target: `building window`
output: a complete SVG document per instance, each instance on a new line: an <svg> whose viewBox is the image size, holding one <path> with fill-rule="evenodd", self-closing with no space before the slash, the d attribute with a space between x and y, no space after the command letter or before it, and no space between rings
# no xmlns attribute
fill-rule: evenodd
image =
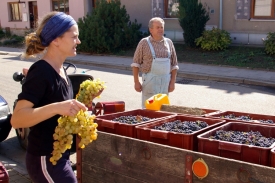
<svg viewBox="0 0 275 183"><path fill-rule="evenodd" d="M11 14L10 19L12 21L22 21L21 9L21 5L20 7L19 3L15 2L11 2L13 3L9 3L10 11L10 16Z"/></svg>
<svg viewBox="0 0 275 183"><path fill-rule="evenodd" d="M52 0L52 7L53 11L57 11L67 13L65 14L69 14L69 0Z"/></svg>
<svg viewBox="0 0 275 183"><path fill-rule="evenodd" d="M251 18L260 19L275 19L275 0L252 0L251 13Z"/></svg>
<svg viewBox="0 0 275 183"><path fill-rule="evenodd" d="M178 10L179 4L179 0L165 0L164 7L165 5L165 17L168 18L177 18L178 16Z"/></svg>

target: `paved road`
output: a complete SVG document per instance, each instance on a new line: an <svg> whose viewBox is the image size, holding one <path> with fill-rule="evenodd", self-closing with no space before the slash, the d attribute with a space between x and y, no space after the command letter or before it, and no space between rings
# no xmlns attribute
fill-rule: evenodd
<svg viewBox="0 0 275 183"><path fill-rule="evenodd" d="M178 76L184 78L198 79L214 81L230 82L234 83L245 84L250 84L262 86L270 86L275 88L275 72L266 70L256 70L252 69L223 66L200 64L185 63L180 60L179 65ZM133 61L133 57L123 57L108 55L97 55L83 54L79 54L74 57L67 58L67 61L78 64L97 66L107 68L114 68L124 70L132 70L130 65ZM0 55L20 56L24 50L19 48L0 47Z"/></svg>

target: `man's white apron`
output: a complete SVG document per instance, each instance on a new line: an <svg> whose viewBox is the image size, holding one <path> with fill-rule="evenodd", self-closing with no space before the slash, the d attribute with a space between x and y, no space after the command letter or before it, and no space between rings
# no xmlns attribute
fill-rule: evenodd
<svg viewBox="0 0 275 183"><path fill-rule="evenodd" d="M168 49L168 58L156 58L156 55L153 47L149 39L149 37L147 37L147 41L149 45L152 55L153 59L151 68L150 72L142 74L142 108L145 108L145 101L149 98L156 94L160 93L164 94L168 94L168 89L171 75L170 72L171 69L170 58L171 57L170 48L166 38L164 38L164 44L166 44Z"/></svg>

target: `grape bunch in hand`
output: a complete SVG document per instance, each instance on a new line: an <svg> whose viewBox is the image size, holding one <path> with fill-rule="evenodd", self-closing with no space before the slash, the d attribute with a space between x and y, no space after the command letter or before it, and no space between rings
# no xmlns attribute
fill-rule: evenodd
<svg viewBox="0 0 275 183"><path fill-rule="evenodd" d="M105 83L106 82L102 81L98 78L99 79L91 80L87 80L81 83L80 87L79 92L76 96L76 99L81 102L85 104L87 107L91 107L92 106L92 102L94 98L98 97L98 99L105 88L106 88Z"/></svg>
<svg viewBox="0 0 275 183"><path fill-rule="evenodd" d="M81 139L78 145L81 148L86 148L84 147L93 141L97 139L97 123L94 123L95 115L88 114L88 111L84 111L80 110L75 116L61 116L58 120L58 124L55 129L53 136L54 139L52 155L49 161L55 166L57 162L62 156L62 152L63 154L67 149L71 149L71 146L73 142L73 134L77 134ZM83 103L88 107L90 107L94 98L99 97L100 95L106 87L104 82L99 79L93 80L87 80L83 81L80 85L79 93L76 96L76 100Z"/></svg>

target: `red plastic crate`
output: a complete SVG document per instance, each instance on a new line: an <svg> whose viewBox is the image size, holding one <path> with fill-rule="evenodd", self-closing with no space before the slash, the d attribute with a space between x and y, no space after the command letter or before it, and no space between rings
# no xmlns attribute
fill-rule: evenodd
<svg viewBox="0 0 275 183"><path fill-rule="evenodd" d="M185 115L179 115L169 118L160 120L142 125L136 126L137 136L138 139L143 140L150 141L156 143L177 147L190 150L197 150L197 143L198 145L197 135L217 126L224 124L226 122L225 120L217 119L206 118L197 116ZM165 123L176 121L174 120L187 121L196 121L198 120L205 121L209 126L203 129L194 132L190 134L186 134L182 133L166 131L158 130L154 129L155 126L159 126Z"/></svg>
<svg viewBox="0 0 275 183"><path fill-rule="evenodd" d="M137 109L135 110L115 113L99 116L97 116L95 121L99 124L98 125L97 129L100 131L111 133L115 134L129 137L136 138L136 131L135 126L154 121L159 119L176 116L176 113L160 111L156 111L144 109ZM128 124L122 123L115 121L111 121L115 118L122 116L130 116L128 115L137 116L135 115L140 115L144 117L152 118L152 119L145 122L143 122L136 124Z"/></svg>
<svg viewBox="0 0 275 183"><path fill-rule="evenodd" d="M96 116L99 115L111 114L112 113L121 112L125 111L125 102L123 101L110 101L112 102L108 101L110 102L100 102L96 103L96 104L92 110L93 112Z"/></svg>
<svg viewBox="0 0 275 183"><path fill-rule="evenodd" d="M221 118L222 117L219 116L223 116L235 113L235 116L246 116L250 115L249 116L254 119L249 121L248 121L233 119L229 119L223 118L221 119L224 119L229 122L244 122L253 123L257 123L265 125L275 125L275 116L265 115L260 114L248 113L232 111L222 111L220 112L215 114L215 113L210 114L205 117L217 118ZM257 120L269 120L273 120L274 124L266 123L262 123Z"/></svg>
<svg viewBox="0 0 275 183"><path fill-rule="evenodd" d="M0 182L3 183L9 183L9 176L7 171L2 163L0 161Z"/></svg>
<svg viewBox="0 0 275 183"><path fill-rule="evenodd" d="M270 162L271 167L274 167L275 169L275 147L271 149L270 160L271 164Z"/></svg>
<svg viewBox="0 0 275 183"><path fill-rule="evenodd" d="M245 132L254 131L259 131L263 136L267 137L271 137L275 138L275 126L269 126L265 125L248 123L232 122L228 122L221 126L208 131L198 136L198 151L200 152L214 155L227 158L234 159L261 165L269 166L270 164L269 156L272 148L275 147L275 142L269 148L263 147L253 146L249 145L230 142L217 140L213 139L209 139L210 136L214 135L217 130L231 131L241 131Z"/></svg>

